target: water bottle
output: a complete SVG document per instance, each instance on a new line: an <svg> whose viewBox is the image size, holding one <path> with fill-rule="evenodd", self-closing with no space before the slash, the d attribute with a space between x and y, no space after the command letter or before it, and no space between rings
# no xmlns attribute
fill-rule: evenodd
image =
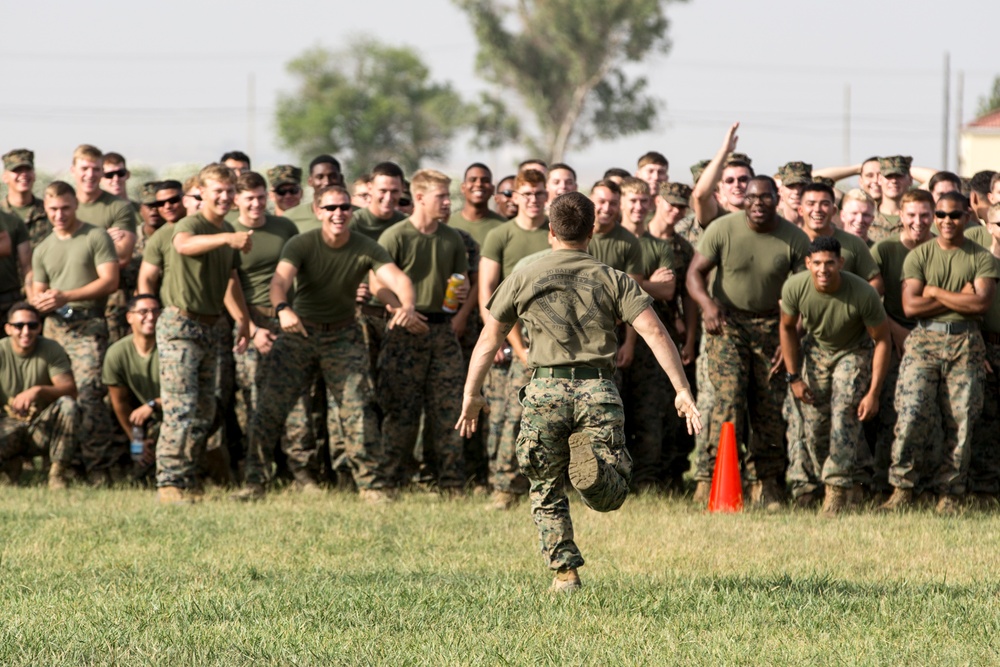
<svg viewBox="0 0 1000 667"><path fill-rule="evenodd" d="M131 457L134 462L139 462L143 456L145 446L144 439L145 435L143 427L139 426L132 426L130 449Z"/></svg>

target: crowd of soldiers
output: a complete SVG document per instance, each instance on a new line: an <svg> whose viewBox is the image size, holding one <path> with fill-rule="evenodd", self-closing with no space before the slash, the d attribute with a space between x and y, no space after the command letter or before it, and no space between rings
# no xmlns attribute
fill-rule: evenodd
<svg viewBox="0 0 1000 667"><path fill-rule="evenodd" d="M484 163L469 165L460 184L462 207L452 210L450 177L430 168L407 175L393 162L382 162L348 186L335 157L319 154L304 170L284 164L259 175L243 152L229 152L188 179L144 182L139 201L128 201L126 158L83 144L72 154L72 183L54 180L36 195L33 153L19 148L2 156L7 196L0 206L0 297L5 337L0 343L0 465L4 479L16 483L41 465L53 490L72 484L154 483L161 504L199 501L206 482L236 487L233 499L254 501L284 483L307 494L329 486L354 489L369 503L392 502L402 490L432 490L447 496L486 492L490 510L510 510L529 492L516 455L522 430L523 388L539 369L527 360L531 342L520 325L512 326L482 385L489 411L477 433L458 430L469 359L500 283L550 252L549 204L579 186L572 166L529 160L498 180ZM737 125L731 126L714 156L691 167L691 186L670 178L667 157L651 150L631 170L611 168L587 192L595 210L590 255L631 277L646 294L678 350L706 428L694 436L673 408L676 392L649 346L628 323L618 323L615 379L623 400L632 489L684 494L707 503L722 423L735 423L749 503L771 511L792 505L832 515L860 505L892 511L930 501L940 513L956 513L968 500L994 504L1000 491L1000 448L994 434L1000 414L1000 307L994 286L1000 275L1000 175L983 171L970 178L913 165L906 156L873 157L858 165L817 169L799 160L785 164L772 176L756 174L750 157L737 151ZM841 192L836 183L856 176L860 187Z"/></svg>

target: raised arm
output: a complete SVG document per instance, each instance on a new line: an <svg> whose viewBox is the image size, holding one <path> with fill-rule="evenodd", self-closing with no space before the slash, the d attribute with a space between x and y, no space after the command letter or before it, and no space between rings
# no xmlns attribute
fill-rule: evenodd
<svg viewBox="0 0 1000 667"><path fill-rule="evenodd" d="M738 138L736 134L739 127L738 121L728 129L720 148L707 166L696 184L692 193L692 203L695 216L699 224L704 228L719 215L720 209L716 194L718 184L721 178L727 156L736 149Z"/></svg>

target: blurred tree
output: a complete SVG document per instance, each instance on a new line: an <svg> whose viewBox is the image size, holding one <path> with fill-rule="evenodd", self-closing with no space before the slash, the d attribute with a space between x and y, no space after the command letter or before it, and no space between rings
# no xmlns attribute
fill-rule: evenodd
<svg viewBox="0 0 1000 667"><path fill-rule="evenodd" d="M979 104L977 112L977 117L981 117L1000 109L1000 75L994 78L991 91L988 95L979 97Z"/></svg>

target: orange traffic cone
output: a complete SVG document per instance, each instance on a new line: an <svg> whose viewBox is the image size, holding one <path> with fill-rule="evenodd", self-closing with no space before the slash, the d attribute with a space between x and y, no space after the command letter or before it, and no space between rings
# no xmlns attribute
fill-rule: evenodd
<svg viewBox="0 0 1000 667"><path fill-rule="evenodd" d="M742 483L738 459L734 424L730 422L723 422L708 506L708 512L740 512L743 508L743 498Z"/></svg>

